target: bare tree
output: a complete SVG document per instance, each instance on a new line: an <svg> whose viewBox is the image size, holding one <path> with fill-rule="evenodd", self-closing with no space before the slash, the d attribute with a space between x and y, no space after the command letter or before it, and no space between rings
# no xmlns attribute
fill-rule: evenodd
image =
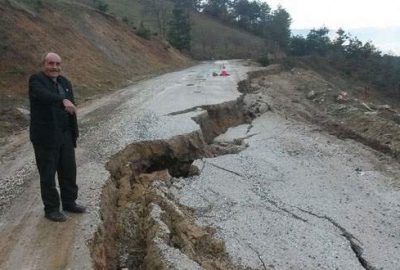
<svg viewBox="0 0 400 270"><path fill-rule="evenodd" d="M168 1L162 0L141 0L144 5L144 13L147 14L151 14L155 19L156 26L157 26L160 37L165 38L167 33L167 25L168 25L170 9Z"/></svg>

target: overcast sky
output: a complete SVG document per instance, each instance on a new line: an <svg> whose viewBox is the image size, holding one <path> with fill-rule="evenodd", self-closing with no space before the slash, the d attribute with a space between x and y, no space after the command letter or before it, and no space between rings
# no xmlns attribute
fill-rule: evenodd
<svg viewBox="0 0 400 270"><path fill-rule="evenodd" d="M381 27L400 26L400 0L380 0L378 1L358 0L273 0L265 0L274 10L279 3L289 12L292 18L292 29L311 28L317 28L324 25L333 30L341 27L346 30L348 29L364 27Z"/></svg>

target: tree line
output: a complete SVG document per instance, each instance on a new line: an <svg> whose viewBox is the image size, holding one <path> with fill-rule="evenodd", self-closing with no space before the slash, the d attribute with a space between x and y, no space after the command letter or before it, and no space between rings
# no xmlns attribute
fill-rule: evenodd
<svg viewBox="0 0 400 270"><path fill-rule="evenodd" d="M192 7L195 7L198 11L222 21L247 31L265 39L266 43L270 49L278 49L286 52L291 33L290 30L291 18L288 12L283 8L279 6L276 10L272 10L270 6L265 2L257 0L208 0L200 3L196 0L187 0L192 2Z"/></svg>
<svg viewBox="0 0 400 270"><path fill-rule="evenodd" d="M400 57L395 56L383 53L377 49L371 41L365 42L360 41L357 37L352 37L350 33L346 33L343 29L338 29L335 38L329 38L330 29L323 27L318 29L313 29L304 37L299 35L291 37L288 46L288 51L289 55L301 57L308 56L319 56L328 59L329 63L346 75L359 79L383 91L388 95L400 98Z"/></svg>
<svg viewBox="0 0 400 270"><path fill-rule="evenodd" d="M207 15L224 23L234 26L263 38L266 42L267 48L285 51L289 42L290 36L290 29L291 19L289 13L280 6L276 10L272 10L268 4L259 0L208 0L204 1L200 0L171 0L174 6L170 19L166 19L169 6L167 1L161 0L142 0L150 12L156 17L159 31L163 35L168 39L175 48L177 44L179 49L190 49L190 44L191 40L190 33L190 12L196 12Z"/></svg>

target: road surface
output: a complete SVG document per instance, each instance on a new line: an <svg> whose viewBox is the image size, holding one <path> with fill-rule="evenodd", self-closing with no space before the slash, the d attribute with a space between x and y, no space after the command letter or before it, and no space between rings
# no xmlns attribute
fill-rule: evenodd
<svg viewBox="0 0 400 270"><path fill-rule="evenodd" d="M400 269L400 195L398 181L400 169L397 162L352 140L341 140L322 131L319 127L287 118L276 112L268 112L247 125L235 127L219 137L219 141L231 141L236 138L245 138L249 146L240 153L195 161L203 170L199 176L175 181L169 189L179 203L191 207L199 224L209 225L216 228L217 236L223 239L232 262L240 269L363 269ZM146 140L163 139L197 130L199 126L190 118L199 113L195 110L173 115L168 113L180 112L203 105L216 104L236 99L240 94L237 90L237 83L246 78L246 72L256 68L243 61L225 61L230 77L212 77L212 71L219 72L223 62L207 62L188 69L163 75L134 85L86 105L80 109L81 136L77 150L77 160L81 202L89 206L89 213L84 215L70 215L66 223L53 223L44 219L40 197L38 177L33 161L32 149L25 134L20 135L16 144L2 150L1 176L3 213L0 219L0 269L91 269L92 265L87 245L101 220L99 214L99 197L109 175L104 166L111 156L131 143Z"/></svg>

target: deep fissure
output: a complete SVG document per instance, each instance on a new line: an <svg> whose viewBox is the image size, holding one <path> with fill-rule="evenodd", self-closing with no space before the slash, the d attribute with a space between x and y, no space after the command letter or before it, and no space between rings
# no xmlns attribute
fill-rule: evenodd
<svg viewBox="0 0 400 270"><path fill-rule="evenodd" d="M200 126L200 130L188 134L180 135L164 140L145 141L131 144L114 156L107 164L111 177L102 194L101 211L103 224L99 228L92 242L92 257L96 269L167 269L170 262L166 260L164 252L169 248L177 249L182 260L187 259L197 266L207 269L238 269L230 261L223 242L214 237L214 229L207 227L201 227L195 224L192 210L176 204L169 194L164 192L157 183L171 181L171 177L186 177L202 173L204 166L200 169L192 164L195 160L233 153L237 153L246 147L242 140L222 144L214 141L217 136L224 133L230 128L244 123L249 124L247 135L252 128L251 121L266 111L260 110L259 100L245 98L252 95L248 79L239 83L239 91L244 94L236 100L216 105L204 105L168 114L172 116L200 110L204 111L192 119ZM368 270L376 269L363 257L363 250L354 237L335 221L326 216L321 216L299 208L303 212L328 221L339 230L348 241L352 250L363 267ZM275 201L267 201L280 210L303 222L307 220L279 206ZM259 254L257 254L264 267L265 265ZM241 176L235 172L227 170L231 173ZM261 106L270 110L269 106Z"/></svg>
<svg viewBox="0 0 400 270"><path fill-rule="evenodd" d="M199 174L201 170L192 164L196 160L226 154L237 153L246 147L243 139L230 142L213 142L218 135L226 132L228 128L251 122L256 116L265 112L260 110L254 111L257 107L256 100L250 101L245 99L245 93L236 100L216 105L205 105L170 114L170 116L196 110L200 108L204 110L198 116L191 118L200 126L200 130L187 134L175 136L169 139L139 142L130 145L112 157L106 166L112 176L103 191L101 203L102 224L95 235L92 242L92 257L96 269L161 269L171 267L170 262L166 258L166 253L170 252L169 256L179 256L183 260L189 259L194 266L198 265L206 269L236 269L240 268L231 263L227 254L223 241L214 237L214 229L207 227L201 227L195 224L192 210L176 204L169 195L161 190L160 183L171 181L171 177L186 177Z"/></svg>

